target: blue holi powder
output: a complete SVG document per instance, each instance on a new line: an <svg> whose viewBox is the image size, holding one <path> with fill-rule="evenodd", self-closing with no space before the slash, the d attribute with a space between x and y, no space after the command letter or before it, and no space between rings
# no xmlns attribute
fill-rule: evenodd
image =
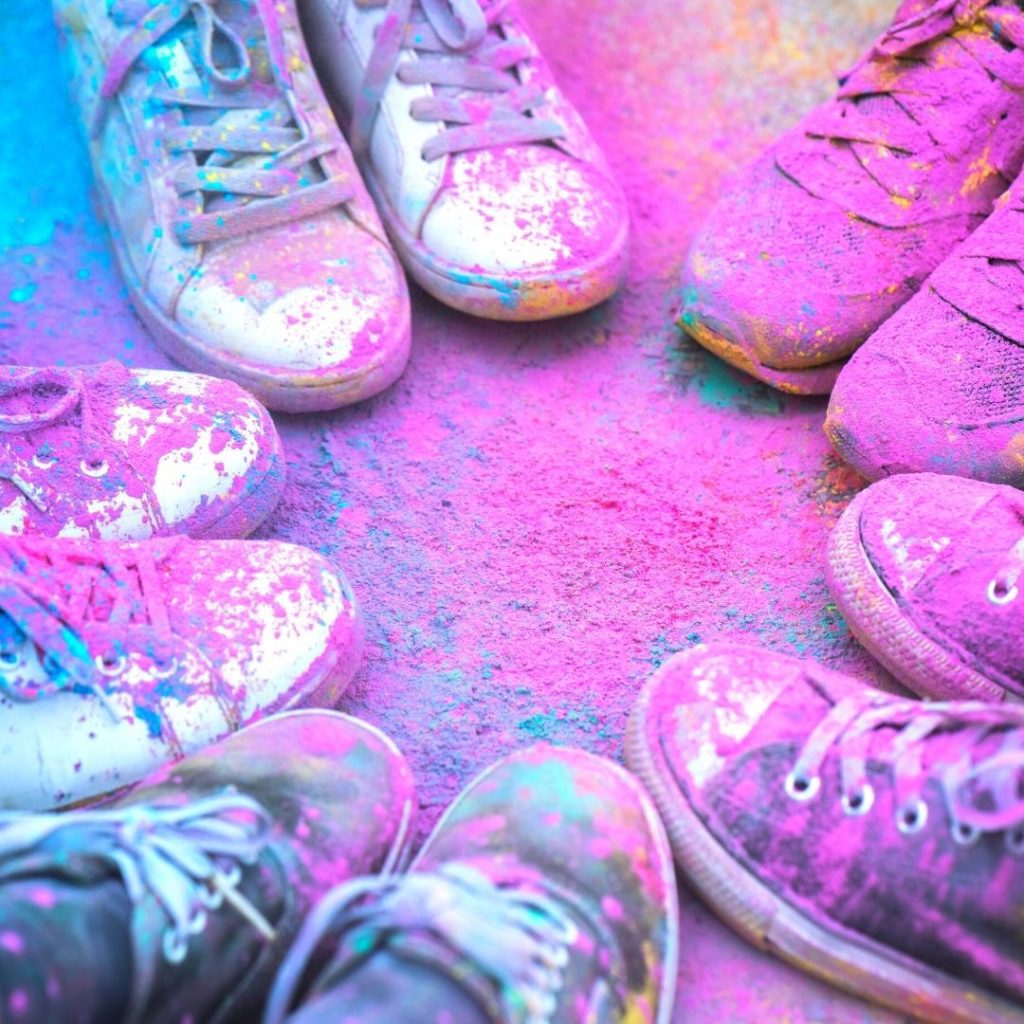
<svg viewBox="0 0 1024 1024"><path fill-rule="evenodd" d="M35 283L29 283L15 288L10 291L9 296L10 301L17 303L24 303L30 300L34 295L37 287Z"/></svg>

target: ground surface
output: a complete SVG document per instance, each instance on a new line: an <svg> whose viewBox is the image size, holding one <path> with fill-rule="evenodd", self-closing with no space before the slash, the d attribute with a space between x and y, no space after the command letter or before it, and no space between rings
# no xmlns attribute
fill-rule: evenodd
<svg viewBox="0 0 1024 1024"><path fill-rule="evenodd" d="M677 270L696 223L734 168L831 90L831 75L849 63L892 12L889 0L525 0L537 34L621 174L634 206L635 237L629 286L610 306L571 321L519 328L472 321L416 296L414 356L403 381L375 402L327 417L279 418L292 473L285 500L264 534L310 544L338 562L356 586L368 619L368 658L341 706L386 728L409 755L420 781L425 827L477 770L504 753L536 740L579 745L619 759L625 719L641 681L668 655L701 639L740 638L879 677L830 604L822 573L825 536L859 482L836 463L821 432L824 402L785 398L736 375L681 337L671 325ZM34 364L118 357L135 366L170 366L129 310L92 204L86 156L71 123L44 0L3 0L0 35L0 361ZM895 1024L896 1018L813 983L749 950L685 895L678 1020L696 1024Z"/></svg>

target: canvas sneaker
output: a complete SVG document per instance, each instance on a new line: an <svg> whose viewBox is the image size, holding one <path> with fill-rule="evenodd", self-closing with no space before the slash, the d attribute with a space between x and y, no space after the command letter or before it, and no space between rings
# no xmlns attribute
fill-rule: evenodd
<svg viewBox="0 0 1024 1024"><path fill-rule="evenodd" d="M605 160L576 111L558 89L513 3L508 0L306 0L301 9L313 58L394 243L412 278L439 300L465 312L501 320L535 320L577 312L601 302L614 292L625 274L628 218L624 197Z"/></svg>
<svg viewBox="0 0 1024 1024"><path fill-rule="evenodd" d="M627 727L627 761L650 788L668 829L677 864L695 890L746 940L835 985L931 1024L1021 1024L1024 1020L1024 815L1024 709L976 702L922 703L887 694L806 661L751 647L721 644L693 649L670 659L645 686Z"/></svg>
<svg viewBox="0 0 1024 1024"><path fill-rule="evenodd" d="M155 370L130 370L115 361L96 366L33 368L0 365L0 533L133 540L182 533L195 537L232 538L248 535L273 510L282 493L285 473L280 441L269 413L250 395L233 383L199 375Z"/></svg>
<svg viewBox="0 0 1024 1024"><path fill-rule="evenodd" d="M995 212L936 269L919 293L873 334L841 373L829 406L825 432L840 455L869 480L898 473L931 471L1024 487L1024 306L1021 301L1024 286L1024 174L997 203Z"/></svg>
<svg viewBox="0 0 1024 1024"><path fill-rule="evenodd" d="M829 540L827 577L838 609L866 648L906 686L923 696L938 699L1024 700L1024 668L1019 653L1024 630L1024 599L1018 589L1024 586L1024 494L1014 488L931 474L913 474L882 480L857 496L842 515Z"/></svg>
<svg viewBox="0 0 1024 1024"><path fill-rule="evenodd" d="M581 751L537 746L500 761L475 780L448 809L405 877L356 879L331 892L314 911L279 974L267 1006L263 1024L392 1024L397 1021L519 1024L613 1022L668 1024L677 967L677 901L671 857L660 821L642 788L617 765ZM309 964L320 965L307 977Z"/></svg>
<svg viewBox="0 0 1024 1024"><path fill-rule="evenodd" d="M402 862L415 809L413 782L404 758L387 738L363 722L332 712L312 711L279 716L244 730L149 781L117 806L52 814L0 814L0 999L5 1019L25 1024L180 1024L185 1021L249 1024L257 1019L276 970L310 908L327 889L356 875L390 873Z"/></svg>
<svg viewBox="0 0 1024 1024"><path fill-rule="evenodd" d="M305 548L280 542L160 540L135 543L0 537L0 808L41 810L78 802L134 783L153 771L231 733L252 719L302 702L333 706L353 674L360 654L361 627L349 585L322 557Z"/></svg>
<svg viewBox="0 0 1024 1024"><path fill-rule="evenodd" d="M773 144L739 176L713 210L692 245L684 267L681 326L701 344L739 368L776 387L795 393L828 394L847 356L917 291L930 272L989 214L996 199L1019 173L1024 153L1024 14L1015 0L903 0L890 27L840 84L837 94Z"/></svg>
<svg viewBox="0 0 1024 1024"><path fill-rule="evenodd" d="M235 380L258 395L270 408L296 412L334 408L375 394L396 379L406 363L411 332L405 281L309 63L291 0L52 0L71 75L71 89L86 129L100 198L122 274L135 308L160 343L187 368Z"/></svg>

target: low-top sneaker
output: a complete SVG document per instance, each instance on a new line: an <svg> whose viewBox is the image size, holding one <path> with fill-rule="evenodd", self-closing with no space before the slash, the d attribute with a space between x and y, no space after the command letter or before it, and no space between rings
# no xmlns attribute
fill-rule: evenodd
<svg viewBox="0 0 1024 1024"><path fill-rule="evenodd" d="M684 268L681 326L700 343L739 368L776 387L796 393L828 394L847 356L918 290L927 276L991 211L995 200L1018 175L1024 153L1024 16L1016 0L903 0L890 26L852 71L842 78L837 94L772 145L729 188L694 240Z"/></svg>
<svg viewBox="0 0 1024 1024"><path fill-rule="evenodd" d="M1024 708L978 702L924 703L887 694L806 661L751 647L724 644L694 649L669 659L644 688L627 727L627 762L650 788L668 829L677 863L697 893L748 941L833 984L930 1024L1023 1024L1024 1016L1024 826Z"/></svg>
<svg viewBox="0 0 1024 1024"><path fill-rule="evenodd" d="M156 370L129 370L118 362L74 368L0 367L0 533L129 540L177 534L209 538L235 538L247 535L265 519L280 499L285 476L280 441L270 416L253 397L233 383L200 375Z"/></svg>
<svg viewBox="0 0 1024 1024"><path fill-rule="evenodd" d="M252 726L151 780L116 807L45 814L0 813L0 1000L5 1020L27 1024L177 1024L187 1021L250 1024L257 1019L276 971L310 908L326 890L357 875L393 872L403 858L415 808L412 778L403 757L387 738L362 722L332 712L312 711L284 715Z"/></svg>
<svg viewBox="0 0 1024 1024"><path fill-rule="evenodd" d="M677 967L677 901L671 857L661 824L643 789L619 767L585 752L538 746L499 762L474 781L447 811L405 877L354 880L329 893L308 920L279 976L267 1005L264 1024L393 1024L397 1022L479 1024L668 1023Z"/></svg>
<svg viewBox="0 0 1024 1024"><path fill-rule="evenodd" d="M1024 486L1024 271L1024 174L998 202L994 213L935 270L918 294L873 334L840 374L829 407L825 431L840 455L868 480L900 473L927 471Z"/></svg>
<svg viewBox="0 0 1024 1024"><path fill-rule="evenodd" d="M1024 666L1020 654L1024 625L1024 578L1024 495L1014 488L931 474L912 474L879 481L857 496L843 513L829 540L827 577L838 609L866 648L907 687L923 696L938 699L1024 700Z"/></svg>
<svg viewBox="0 0 1024 1024"><path fill-rule="evenodd" d="M120 268L137 312L170 354L188 368L235 380L257 394L270 408L296 412L334 408L376 394L398 377L407 361L410 336L408 296L403 275L308 61L292 0L52 0L71 75L71 89L86 130L100 198Z"/></svg>
<svg viewBox="0 0 1024 1024"><path fill-rule="evenodd" d="M46 810L129 786L155 770L231 733L256 717L303 702L332 706L353 675L360 654L361 627L349 586L323 558L304 547L276 542L159 540L135 543L0 537L0 808Z"/></svg>
<svg viewBox="0 0 1024 1024"><path fill-rule="evenodd" d="M301 9L313 58L393 241L413 279L442 302L475 315L504 320L533 320L573 313L600 303L616 290L625 273L629 221L624 196L578 113L560 92L511 0L306 0Z"/></svg>

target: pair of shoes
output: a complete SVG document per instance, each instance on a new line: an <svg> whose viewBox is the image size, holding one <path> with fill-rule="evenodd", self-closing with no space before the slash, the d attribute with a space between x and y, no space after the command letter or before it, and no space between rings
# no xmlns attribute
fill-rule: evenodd
<svg viewBox="0 0 1024 1024"><path fill-rule="evenodd" d="M239 541L268 515L280 497L285 475L280 443L269 415L248 393L232 383L185 373L134 371L111 363L81 368L0 368L0 534L0 585L0 807L42 809L74 803L129 785L161 765L221 738L258 716L302 702L333 705L354 674L360 655L361 624L349 584L324 558L301 546L271 541Z"/></svg>
<svg viewBox="0 0 1024 1024"><path fill-rule="evenodd" d="M190 369L236 380L274 409L304 412L334 408L377 394L402 374L410 346L409 298L403 274L384 229L413 277L441 300L478 315L513 320L556 316L588 308L608 297L624 275L628 220L623 195L578 115L558 89L510 1L310 0L303 7L316 66L307 52L295 0L53 0L75 97L88 138L99 194L122 274L137 312L171 356ZM325 99L320 80L327 85L359 160L354 160Z"/></svg>
<svg viewBox="0 0 1024 1024"><path fill-rule="evenodd" d="M1024 926L1024 708L973 701L923 703L889 694L809 662L752 647L720 644L696 648L671 658L646 685L631 715L627 733L627 763L649 789L666 824L677 865L694 890L746 940L809 973L912 1018L934 1024L1022 1024L1024 1020Z"/></svg>
<svg viewBox="0 0 1024 1024"><path fill-rule="evenodd" d="M840 84L838 93L765 151L712 211L685 260L681 324L696 340L734 365L776 387L801 394L833 394L825 430L841 456L868 479L909 471L928 471L1024 484L1020 423L1024 409L1024 310L1018 300L1024 255L1018 242L1024 229L1024 13L1015 0L904 0L889 28Z"/></svg>
<svg viewBox="0 0 1024 1024"><path fill-rule="evenodd" d="M0 819L0 1003L26 1024L184 1020L252 1023L264 1008L266 1024L329 1022L613 1020L667 1024L671 1012L677 937L675 880L667 840L649 799L636 781L616 765L580 751L534 747L490 767L457 798L405 872L416 806L411 772L394 744L367 724L333 712L297 712L260 723L152 779L114 807L54 815L8 815Z"/></svg>

